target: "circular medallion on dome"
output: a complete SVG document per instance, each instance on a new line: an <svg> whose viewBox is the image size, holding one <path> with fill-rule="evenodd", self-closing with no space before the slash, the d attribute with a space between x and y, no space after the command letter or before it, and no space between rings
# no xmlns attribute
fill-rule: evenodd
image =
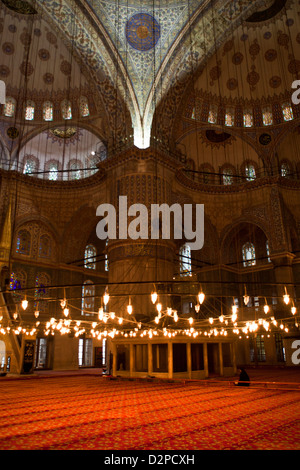
<svg viewBox="0 0 300 470"><path fill-rule="evenodd" d="M132 16L126 23L125 32L127 40L130 45L137 50L142 51L147 51L153 48L157 43L160 37L160 26L153 16L149 14L145 13L139 13Z"/></svg>

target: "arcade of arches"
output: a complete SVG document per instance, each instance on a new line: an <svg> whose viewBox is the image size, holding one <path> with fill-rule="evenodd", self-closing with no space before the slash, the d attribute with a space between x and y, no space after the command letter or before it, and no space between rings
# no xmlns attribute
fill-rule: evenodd
<svg viewBox="0 0 300 470"><path fill-rule="evenodd" d="M293 98L292 84L300 78L300 8L298 0L231 1L171 0L136 2L61 0L13 2L4 0L0 2L0 80L6 84L6 98L0 106L0 266L1 270L0 315L0 371L9 374L31 373L38 369L75 370L84 367L104 368L114 375L137 377L200 378L235 375L238 366L295 366L294 343L300 339L300 106ZM128 205L142 204L149 208L153 204L204 205L204 244L202 250L193 250L183 229L182 238L158 239L99 239L96 232L98 205L107 203L117 207L119 196L127 196Z"/></svg>

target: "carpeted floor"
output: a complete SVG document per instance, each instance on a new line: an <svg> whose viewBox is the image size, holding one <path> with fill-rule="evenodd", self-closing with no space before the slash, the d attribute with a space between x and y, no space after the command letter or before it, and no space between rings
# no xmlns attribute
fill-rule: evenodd
<svg viewBox="0 0 300 470"><path fill-rule="evenodd" d="M90 374L82 376L57 376L41 378L28 378L21 380L0 380L0 450L7 450L159 450L259 450L300 450L300 390L289 390L237 387L218 384L205 385L200 383L153 383L145 381L112 380Z"/></svg>

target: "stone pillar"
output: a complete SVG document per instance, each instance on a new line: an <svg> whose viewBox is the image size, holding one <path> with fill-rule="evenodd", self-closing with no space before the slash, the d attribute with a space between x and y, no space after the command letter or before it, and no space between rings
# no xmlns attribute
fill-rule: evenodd
<svg viewBox="0 0 300 470"><path fill-rule="evenodd" d="M168 377L171 378L173 377L173 346L172 342L168 342Z"/></svg>
<svg viewBox="0 0 300 470"><path fill-rule="evenodd" d="M209 376L208 363L208 355L207 348L207 344L206 341L203 345L204 362L204 365L205 377L207 377Z"/></svg>
<svg viewBox="0 0 300 470"><path fill-rule="evenodd" d="M135 364L134 349L134 344L132 343L130 343L130 377L132 377L134 373L135 368Z"/></svg>
<svg viewBox="0 0 300 470"><path fill-rule="evenodd" d="M150 341L147 346L148 346L148 374L151 375L152 375L153 371L153 359L152 348L152 344Z"/></svg>
<svg viewBox="0 0 300 470"><path fill-rule="evenodd" d="M221 341L218 345L219 351L219 372L220 376L222 376L224 375L223 360L223 356L222 343Z"/></svg>
<svg viewBox="0 0 300 470"><path fill-rule="evenodd" d="M187 346L187 368L188 376L191 380L192 376L192 366L191 349L191 344L189 341L186 346Z"/></svg>

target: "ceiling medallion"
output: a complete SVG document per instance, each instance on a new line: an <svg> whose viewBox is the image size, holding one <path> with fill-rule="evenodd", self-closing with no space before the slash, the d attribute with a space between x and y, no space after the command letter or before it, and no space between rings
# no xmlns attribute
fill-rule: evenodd
<svg viewBox="0 0 300 470"><path fill-rule="evenodd" d="M132 16L127 22L125 28L125 32L126 38L129 44L135 49L141 51L146 51L150 50L155 47L160 37L160 26L153 16L149 14L145 13L139 13Z"/></svg>
<svg viewBox="0 0 300 470"><path fill-rule="evenodd" d="M68 139L72 137L76 134L77 130L76 128L70 127L71 128L63 129L58 128L52 129L51 128L50 133L54 135L56 137L63 139Z"/></svg>
<svg viewBox="0 0 300 470"><path fill-rule="evenodd" d="M265 146L269 145L272 140L272 137L268 134L265 133L263 134L259 137L259 140L260 144Z"/></svg>

